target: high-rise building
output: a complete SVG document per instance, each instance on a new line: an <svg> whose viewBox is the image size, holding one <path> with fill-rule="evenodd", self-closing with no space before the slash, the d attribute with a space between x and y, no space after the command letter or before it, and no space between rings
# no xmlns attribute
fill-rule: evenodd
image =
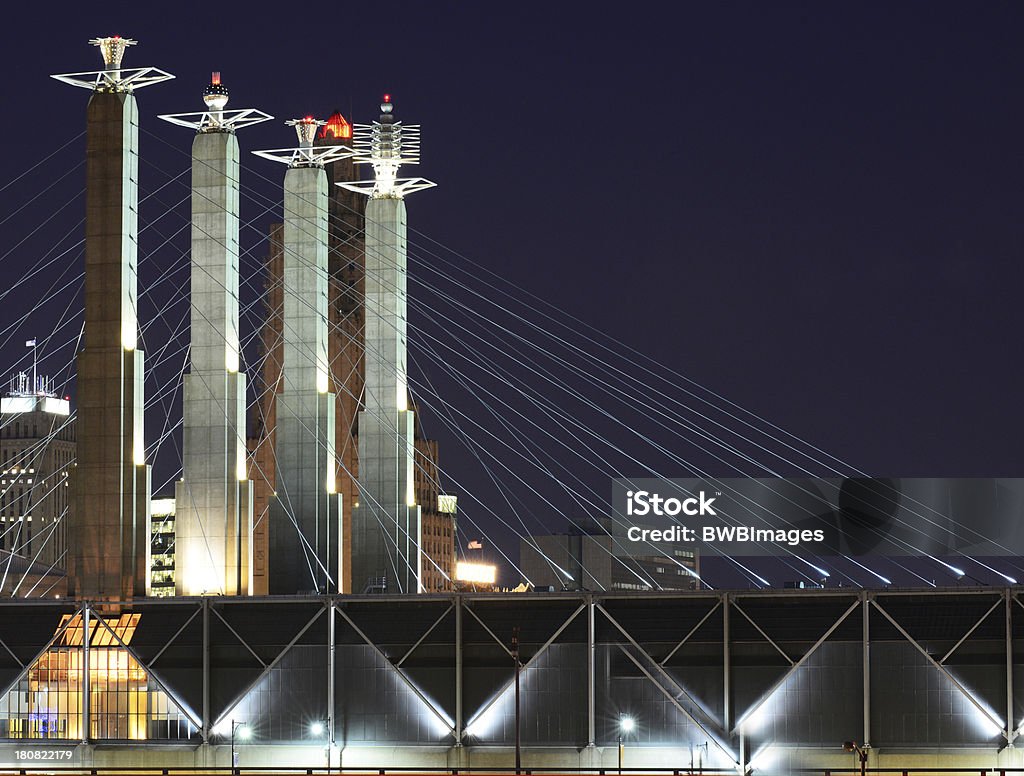
<svg viewBox="0 0 1024 776"><path fill-rule="evenodd" d="M154 68L123 69L121 65L125 49L136 41L116 36L91 40L101 50L104 70L55 76L60 81L91 90L86 122L85 309L84 346L77 359L78 436L77 465L72 474L68 537L68 593L97 600L126 600L147 594L150 569L150 467L146 464L143 428L144 404L144 354L138 349L139 327L137 318L138 154L138 112L135 91L173 77Z"/></svg>
<svg viewBox="0 0 1024 776"><path fill-rule="evenodd" d="M414 478L416 501L421 510L421 585L424 592L446 592L454 590L455 568L455 547L457 527L456 499L452 495L441 494L437 440L424 438L418 421L416 425Z"/></svg>
<svg viewBox="0 0 1024 776"><path fill-rule="evenodd" d="M39 378L32 388L28 374L20 373L12 379L10 392L0 402L0 550L20 557L45 569L65 567L67 543L68 473L76 456L75 425L70 415L70 402L51 391L46 378ZM12 592L16 589L16 578L3 588Z"/></svg>
<svg viewBox="0 0 1024 776"><path fill-rule="evenodd" d="M151 501L151 567L150 596L155 597L172 597L176 595L175 568L175 511L176 503L174 498L166 498L154 497Z"/></svg>

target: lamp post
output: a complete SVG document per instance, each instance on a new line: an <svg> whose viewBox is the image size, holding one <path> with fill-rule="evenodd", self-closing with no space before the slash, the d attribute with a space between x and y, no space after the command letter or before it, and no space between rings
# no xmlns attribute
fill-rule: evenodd
<svg viewBox="0 0 1024 776"><path fill-rule="evenodd" d="M618 748L618 773L621 775L623 767L624 745L624 734L629 734L635 729L635 721L632 716L625 715L621 715L619 719Z"/></svg>
<svg viewBox="0 0 1024 776"><path fill-rule="evenodd" d="M521 740L520 717L520 674L521 664L519 654L519 626L513 628L511 651L514 663L514 674L515 736L515 774L521 774Z"/></svg>
<svg viewBox="0 0 1024 776"><path fill-rule="evenodd" d="M239 738L243 740L247 740L251 734L250 728L244 722L231 720L231 761L232 773L238 773L238 754L236 750L236 731Z"/></svg>
<svg viewBox="0 0 1024 776"><path fill-rule="evenodd" d="M857 742L851 740L843 743L843 749L847 752L856 752L859 759L861 776L866 776L866 769L868 757L868 753L866 748L859 746Z"/></svg>

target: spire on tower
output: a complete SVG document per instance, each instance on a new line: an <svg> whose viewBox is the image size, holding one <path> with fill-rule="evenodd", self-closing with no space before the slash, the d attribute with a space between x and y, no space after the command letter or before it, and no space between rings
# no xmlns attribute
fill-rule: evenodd
<svg viewBox="0 0 1024 776"><path fill-rule="evenodd" d="M104 64L104 70L51 75L52 78L71 85L96 91L115 92L129 92L174 78L171 74L157 68L149 67L122 69L121 65L124 54L128 46L138 45L136 40L115 36L90 39L89 43L99 48Z"/></svg>
<svg viewBox="0 0 1024 776"><path fill-rule="evenodd" d="M270 120L274 117L262 111L253 108L225 110L229 97L228 88L222 83L220 71L213 71L209 85L203 91L202 98L208 110L200 112L173 114L163 114L158 117L173 124L193 128L200 132L227 132L232 133L240 129Z"/></svg>
<svg viewBox="0 0 1024 776"><path fill-rule="evenodd" d="M407 164L418 164L420 160L420 125L405 125L393 117L394 106L390 94L384 94L380 106L381 113L378 120L369 125L356 124L353 145L356 157L355 163L372 165L375 176L373 181L344 182L336 184L350 190L368 194L372 198L393 198L402 199L407 194L437 185L423 178L397 178L401 166Z"/></svg>
<svg viewBox="0 0 1024 776"><path fill-rule="evenodd" d="M286 164L290 167L323 167L328 163L356 156L355 152L347 145L312 146L319 127L327 126L327 122L308 115L304 117L287 121L286 125L295 127L299 147L253 151L257 156Z"/></svg>

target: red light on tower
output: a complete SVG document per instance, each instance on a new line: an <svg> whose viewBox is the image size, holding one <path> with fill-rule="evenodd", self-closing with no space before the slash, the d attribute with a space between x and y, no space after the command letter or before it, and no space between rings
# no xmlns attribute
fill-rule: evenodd
<svg viewBox="0 0 1024 776"><path fill-rule="evenodd" d="M389 94L384 94L383 97L383 101L386 105L387 104L391 102L391 95Z"/></svg>
<svg viewBox="0 0 1024 776"><path fill-rule="evenodd" d="M321 139L329 137L336 139L352 139L352 129L351 125L342 115L339 111L335 111L329 118L323 127L320 134Z"/></svg>
<svg viewBox="0 0 1024 776"><path fill-rule="evenodd" d="M211 79L211 85L221 85L221 75L220 71L213 71Z"/></svg>

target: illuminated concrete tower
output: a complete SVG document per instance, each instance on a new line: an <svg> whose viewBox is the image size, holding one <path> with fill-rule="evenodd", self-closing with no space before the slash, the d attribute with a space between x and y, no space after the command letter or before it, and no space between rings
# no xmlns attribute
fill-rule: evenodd
<svg viewBox="0 0 1024 776"><path fill-rule="evenodd" d="M394 593L416 593L422 590L421 559L421 514L415 491L415 418L409 404L407 365L407 262L405 194L436 185L421 178L398 179L400 165L419 162L419 127L395 121L389 95L385 95L379 120L370 125L356 125L357 162L373 165L374 181L341 183L341 187L369 194L365 215L365 334L363 407L358 418L359 506L352 511L352 592L367 590Z"/></svg>
<svg viewBox="0 0 1024 776"><path fill-rule="evenodd" d="M190 371L183 378L183 478L175 486L175 588L178 595L226 594L231 596L252 593L251 546L253 519L252 482L247 478L245 437L246 375L240 371L239 334L239 147L235 131L273 118L256 109L225 110L229 95L216 72L203 96L207 111L159 116L166 121L197 130L192 146L191 303Z"/></svg>
<svg viewBox="0 0 1024 776"><path fill-rule="evenodd" d="M269 593L284 594L309 591L336 592L345 573L340 548L342 529L341 498L336 489L335 396L331 389L328 348L328 212L326 163L353 155L347 146L313 147L316 130L325 123L309 117L288 122L297 129L299 147L255 152L259 156L288 164L284 185L283 265L282 280L283 306L282 367L277 397L274 448L276 493L270 502Z"/></svg>
<svg viewBox="0 0 1024 776"><path fill-rule="evenodd" d="M72 476L67 554L69 594L101 600L123 600L146 594L149 577L149 533L150 467L146 464L143 430L143 354L138 348L137 294L138 112L133 90L169 79L171 75L153 68L121 69L124 50L136 41L116 36L89 41L100 48L105 66L104 70L53 76L62 82L92 90L87 110L85 282L85 345L77 360L78 434L77 466Z"/></svg>

